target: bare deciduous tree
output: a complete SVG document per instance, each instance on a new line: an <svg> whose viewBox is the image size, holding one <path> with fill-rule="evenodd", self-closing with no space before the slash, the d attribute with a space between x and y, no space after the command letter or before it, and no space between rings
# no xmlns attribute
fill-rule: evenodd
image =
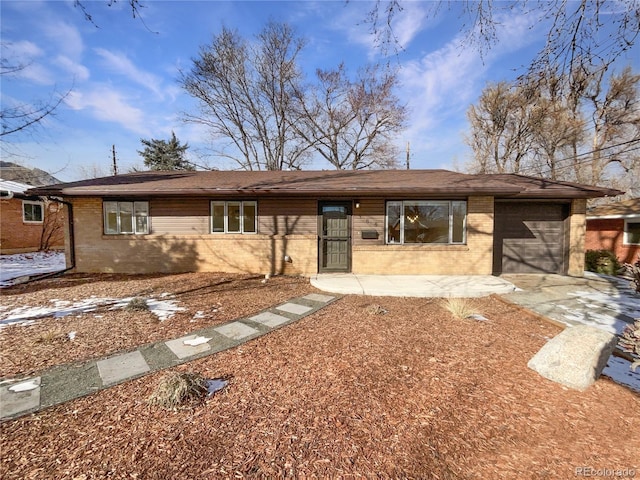
<svg viewBox="0 0 640 480"><path fill-rule="evenodd" d="M38 100L28 103L3 104L2 109L0 109L0 138L2 142L5 142L9 136L21 132L32 129L39 124L48 116L52 115L59 106L69 94L71 90L69 90L65 93L52 93L49 99L45 100ZM18 74L29 66L21 63L14 64L6 58L0 59L0 76L9 76Z"/></svg>
<svg viewBox="0 0 640 480"><path fill-rule="evenodd" d="M427 16L435 17L442 9L454 6L462 10L460 29L466 33L467 42L477 47L482 54L498 42L497 27L502 20L502 14L508 15L516 9L523 12L530 21L531 28L541 24L546 30L545 45L532 60L529 69L532 78L538 78L540 73L547 75L552 72L568 81L562 88L572 85L571 73L576 71L578 64L583 63L606 70L622 55L634 46L640 32L640 5L637 0L551 0L542 2L530 0L496 2L492 0L464 0L458 3L438 0L429 4ZM364 18L378 44L386 51L390 48L401 49L394 33L393 21L403 9L403 0L377 0Z"/></svg>
<svg viewBox="0 0 640 480"><path fill-rule="evenodd" d="M619 74L605 75L602 69L574 73L573 77L580 80L570 96L563 95L561 87L564 79L551 76L543 82L510 86L504 83L487 86L476 106L471 106L468 113L471 130L468 141L474 152L474 160L468 167L470 171L487 173L498 172L533 174L556 180L577 181L583 183L604 185L631 191L640 174L640 77L627 67Z"/></svg>
<svg viewBox="0 0 640 480"><path fill-rule="evenodd" d="M395 135L403 129L406 116L406 108L400 105L393 91L397 83L397 76L389 70L381 72L379 67L371 67L361 70L354 82L349 79L343 63L336 70L317 70L318 83L304 92L298 92L297 98L299 107L294 125L296 130L313 149L317 153L337 169L390 168L396 166Z"/></svg>
<svg viewBox="0 0 640 480"><path fill-rule="evenodd" d="M520 86L511 87L507 82L488 85L483 91L476 107L472 105L469 109L467 115L472 129L467 141L474 151L474 162L469 169L476 173L504 173L509 172L516 173L520 172L525 158L532 148L533 134L533 129L539 120L540 111L529 101L530 91Z"/></svg>
<svg viewBox="0 0 640 480"><path fill-rule="evenodd" d="M225 29L207 46L202 48L190 72L182 75L182 84L188 93L200 101L201 112L197 115L187 115L186 120L208 126L217 142L227 142L217 153L232 160L245 170L271 170L300 169L308 158L315 154L323 158L336 168L356 169L393 166L395 162L393 135L403 128L406 112L392 92L397 84L397 76L388 70L382 71L377 67L362 69L354 80L349 79L343 64L335 70L318 70L316 84L305 84L296 59L304 44L287 25L270 22L251 45L235 32Z"/></svg>
<svg viewBox="0 0 640 480"><path fill-rule="evenodd" d="M293 115L293 92L302 77L295 59L303 46L303 41L295 36L293 30L287 25L270 22L259 35L256 43L249 43L236 32L225 28L213 40L211 44L202 47L198 58L194 59L191 71L182 75L181 82L186 91L199 101L201 111L199 115L187 114L186 120L204 125L210 128L214 138L226 140L231 143L217 153L223 156L232 159L242 168L249 170L279 170L300 168L307 152L307 146L303 145L291 126L290 120Z"/></svg>
<svg viewBox="0 0 640 480"><path fill-rule="evenodd" d="M44 213L42 228L39 244L39 251L47 251L54 247L64 244L63 232L64 224L63 206L57 201L42 197Z"/></svg>

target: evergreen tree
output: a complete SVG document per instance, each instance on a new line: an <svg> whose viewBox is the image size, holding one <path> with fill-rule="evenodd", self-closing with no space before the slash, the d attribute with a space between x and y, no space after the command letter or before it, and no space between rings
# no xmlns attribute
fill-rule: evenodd
<svg viewBox="0 0 640 480"><path fill-rule="evenodd" d="M141 139L141 143L145 146L144 150L138 152L144 160L144 165L151 170L195 170L194 166L185 158L185 153L189 146L188 144L181 144L173 131L170 141L154 139L149 140Z"/></svg>

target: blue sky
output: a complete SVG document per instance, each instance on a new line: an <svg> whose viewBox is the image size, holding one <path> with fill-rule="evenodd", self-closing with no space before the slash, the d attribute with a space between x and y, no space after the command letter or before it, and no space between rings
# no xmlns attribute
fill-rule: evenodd
<svg viewBox="0 0 640 480"><path fill-rule="evenodd" d="M181 122L183 111L195 111L197 104L178 86L179 69L188 70L201 45L209 43L222 26L234 28L247 38L256 35L270 19L289 23L308 42L300 61L309 78L318 67L333 68L343 61L351 72L369 62L383 61L363 20L373 3L362 1L232 1L172 1L144 0L143 20L133 19L124 0L109 7L107 0L84 1L99 28L84 19L82 12L69 1L1 1L2 58L28 66L13 76L3 75L0 81L3 107L18 102L46 101L56 94L71 90L63 105L36 130L9 138L11 157L4 151L2 159L45 170L63 181L73 181L95 173L108 175L111 164L111 145L115 145L120 172L142 166L140 138L169 139L172 130L182 142L189 142L192 159L220 168L232 167L213 158L197 159L205 153L208 135L201 127ZM396 93L409 109L409 126L397 140L402 147L411 142L411 168L453 168L464 163L472 153L463 140L467 127L466 112L470 104L475 103L487 82L514 79L524 68L543 44L544 24L531 28L531 16L514 11L499 14L498 43L481 56L478 50L462 43L461 25L468 20L460 16L459 3L440 10L437 15L427 15L433 4L429 2L403 0L403 11L396 17L394 29L404 49L391 59L399 68L400 88ZM629 63L638 53L634 49L620 63ZM316 163L311 168L327 168L326 164Z"/></svg>

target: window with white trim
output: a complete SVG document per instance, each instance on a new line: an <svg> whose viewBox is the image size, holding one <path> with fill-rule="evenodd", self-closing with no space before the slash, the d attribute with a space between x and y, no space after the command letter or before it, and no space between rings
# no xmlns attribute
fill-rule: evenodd
<svg viewBox="0 0 640 480"><path fill-rule="evenodd" d="M406 200L404 201L388 201L386 207L386 244L466 244L466 223L467 201L446 201Z"/></svg>
<svg viewBox="0 0 640 480"><path fill-rule="evenodd" d="M211 201L211 233L228 233L251 234L257 233L257 201Z"/></svg>
<svg viewBox="0 0 640 480"><path fill-rule="evenodd" d="M149 218L148 220L149 205L147 201L103 201L104 225L104 233L108 235L127 234L149 234Z"/></svg>
<svg viewBox="0 0 640 480"><path fill-rule="evenodd" d="M23 222L28 223L42 223L44 219L44 206L43 202L36 201L22 200Z"/></svg>
<svg viewBox="0 0 640 480"><path fill-rule="evenodd" d="M624 239L623 244L628 245L640 245L640 218L636 219L628 220L625 219L624 235Z"/></svg>

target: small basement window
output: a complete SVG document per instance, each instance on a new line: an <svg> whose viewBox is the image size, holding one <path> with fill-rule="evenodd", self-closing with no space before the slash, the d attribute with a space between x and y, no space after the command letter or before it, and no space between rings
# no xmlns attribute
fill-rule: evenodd
<svg viewBox="0 0 640 480"><path fill-rule="evenodd" d="M103 201L104 225L104 233L109 235L116 234L149 234L149 229L148 213L149 209L148 202L144 201Z"/></svg>
<svg viewBox="0 0 640 480"><path fill-rule="evenodd" d="M228 233L251 234L257 233L257 201L211 201L211 233Z"/></svg>
<svg viewBox="0 0 640 480"><path fill-rule="evenodd" d="M386 208L386 244L466 244L466 223L467 201L436 201L406 200L404 201L388 201Z"/></svg>
<svg viewBox="0 0 640 480"><path fill-rule="evenodd" d="M22 204L23 208L23 222L28 223L42 223L44 219L44 213L43 202L23 200Z"/></svg>
<svg viewBox="0 0 640 480"><path fill-rule="evenodd" d="M627 245L640 245L640 219L634 219L632 220L625 220L624 237L623 243Z"/></svg>

